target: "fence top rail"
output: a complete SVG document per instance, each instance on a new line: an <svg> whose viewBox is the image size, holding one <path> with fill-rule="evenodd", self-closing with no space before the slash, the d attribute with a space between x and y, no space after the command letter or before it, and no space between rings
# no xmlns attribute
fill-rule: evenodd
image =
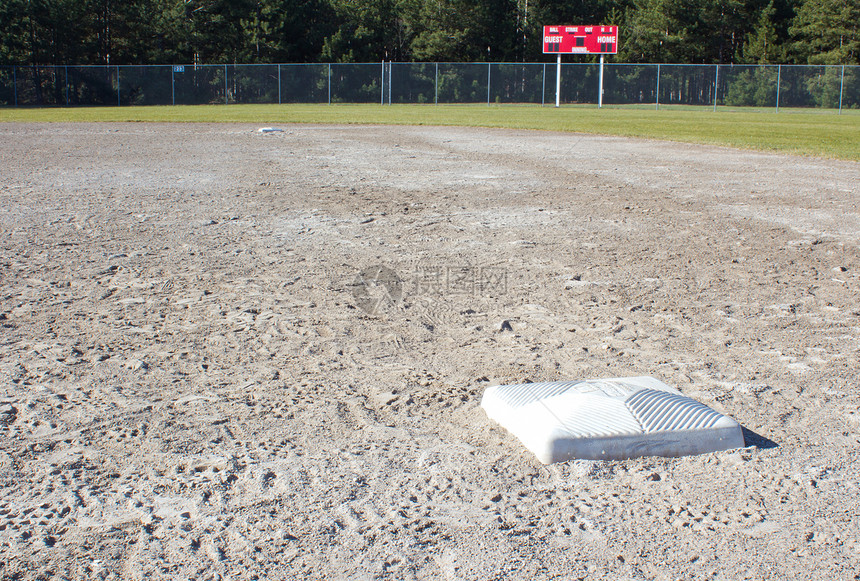
<svg viewBox="0 0 860 581"><path fill-rule="evenodd" d="M40 65L24 64L0 64L0 68L36 69L59 68L92 68L113 69L134 68L187 67L192 69L233 67L302 66L379 66L381 61L374 62L350 63L217 63L196 64L190 63L124 64L114 65L86 64L48 64ZM860 65L846 64L788 64L770 63L766 64L720 63L645 63L605 62L605 66L641 66L645 67L664 66L695 67L758 67L833 68L860 69ZM540 66L557 63L553 61L516 62L500 61L474 61L464 62L442 61L384 61L389 64L404 65L478 65L482 66L493 65L533 65ZM561 62L567 66L589 66L598 65L598 62Z"/></svg>

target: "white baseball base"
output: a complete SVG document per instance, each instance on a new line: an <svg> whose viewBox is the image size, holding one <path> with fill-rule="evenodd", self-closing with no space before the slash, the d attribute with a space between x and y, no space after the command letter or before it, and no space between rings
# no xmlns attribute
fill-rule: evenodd
<svg viewBox="0 0 860 581"><path fill-rule="evenodd" d="M512 433L545 464L575 459L616 460L644 456L676 457L744 447L744 440L741 427L735 420L683 395L679 391L652 377L633 377L597 380L557 382L492 386L485 391L481 404L487 415Z"/></svg>

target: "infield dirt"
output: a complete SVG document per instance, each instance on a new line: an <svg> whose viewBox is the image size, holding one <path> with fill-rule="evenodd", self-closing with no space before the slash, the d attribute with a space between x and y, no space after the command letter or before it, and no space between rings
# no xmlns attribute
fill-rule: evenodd
<svg viewBox="0 0 860 581"><path fill-rule="evenodd" d="M12 579L63 578L592 579L857 579L859 558L860 306L860 164L672 143L570 134L460 128L281 126L283 133L259 134L256 126L177 124L0 124L0 577ZM479 409L481 393L491 384L650 374L740 422L747 429L745 449L677 459L646 458L617 462L580 461L544 466Z"/></svg>

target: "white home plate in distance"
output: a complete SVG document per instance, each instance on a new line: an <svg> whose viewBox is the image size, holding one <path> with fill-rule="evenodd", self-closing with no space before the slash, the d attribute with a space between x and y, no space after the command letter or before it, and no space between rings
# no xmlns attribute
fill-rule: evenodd
<svg viewBox="0 0 860 581"><path fill-rule="evenodd" d="M744 441L741 427L735 420L683 395L679 391L652 377L632 377L597 380L557 382L493 386L485 391L481 404L488 416L510 431L545 464L575 459L614 460L645 456L677 457L743 447Z"/></svg>

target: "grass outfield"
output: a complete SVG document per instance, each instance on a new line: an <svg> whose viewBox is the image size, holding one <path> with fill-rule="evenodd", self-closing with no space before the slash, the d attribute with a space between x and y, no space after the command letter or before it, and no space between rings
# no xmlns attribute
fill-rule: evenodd
<svg viewBox="0 0 860 581"><path fill-rule="evenodd" d="M442 126L472 126L562 131L659 139L852 160L860 160L860 114L856 111L845 111L840 116L831 111L764 110L692 108L644 109L585 106L545 107L529 105L346 105L304 105L231 105L16 109L0 109L0 121L35 122L241 122L263 125L287 123L429 125Z"/></svg>

